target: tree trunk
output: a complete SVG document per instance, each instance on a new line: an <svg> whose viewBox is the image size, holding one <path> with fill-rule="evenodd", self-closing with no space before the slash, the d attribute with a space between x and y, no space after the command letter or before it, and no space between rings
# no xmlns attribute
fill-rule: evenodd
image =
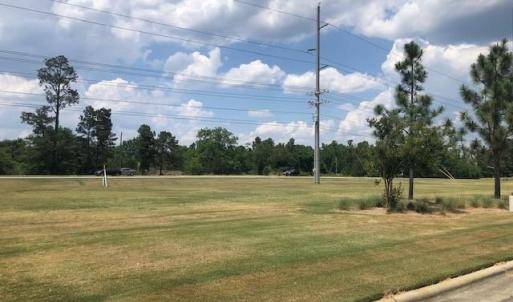
<svg viewBox="0 0 513 302"><path fill-rule="evenodd" d="M501 172L500 161L499 159L495 159L494 162L494 195L495 199L499 200L501 197Z"/></svg>
<svg viewBox="0 0 513 302"><path fill-rule="evenodd" d="M395 202L393 199L393 178L383 178L385 186L385 197L384 195L385 201L385 207L388 209L394 209L396 206Z"/></svg>
<svg viewBox="0 0 513 302"><path fill-rule="evenodd" d="M60 108L59 104L57 104L55 114L56 112L55 121L55 125L53 142L52 163L52 174L55 174L57 171L57 157L58 159L57 150L58 135L59 129L59 122Z"/></svg>
<svg viewBox="0 0 513 302"><path fill-rule="evenodd" d="M413 168L410 168L409 171L409 182L408 199L410 201L412 201L414 196L414 173Z"/></svg>

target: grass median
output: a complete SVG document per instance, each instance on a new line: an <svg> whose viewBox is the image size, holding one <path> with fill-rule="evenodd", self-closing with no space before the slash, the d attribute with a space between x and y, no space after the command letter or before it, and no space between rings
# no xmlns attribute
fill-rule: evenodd
<svg viewBox="0 0 513 302"><path fill-rule="evenodd" d="M421 285L495 262L511 258L513 254L513 215L504 210L466 208L463 213L442 215L388 214L382 209L340 211L339 204L343 199L354 200L379 195L382 189L370 178L326 179L317 187L308 178L289 178L111 179L109 189L101 187L100 179L72 179L0 180L0 296L6 301L332 301L353 301L368 300L399 289ZM492 180L447 180L421 179L416 181L416 194L427 199L438 197L465 199L471 196L490 194L493 187ZM504 193L513 191L513 182L503 181Z"/></svg>

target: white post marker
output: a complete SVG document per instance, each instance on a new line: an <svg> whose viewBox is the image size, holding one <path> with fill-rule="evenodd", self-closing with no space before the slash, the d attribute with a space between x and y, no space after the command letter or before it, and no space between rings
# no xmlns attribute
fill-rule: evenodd
<svg viewBox="0 0 513 302"><path fill-rule="evenodd" d="M512 212L513 212L513 193L511 193L509 197L509 211Z"/></svg>
<svg viewBox="0 0 513 302"><path fill-rule="evenodd" d="M104 164L103 175L104 173L103 178L103 183L104 187L108 187L108 183L106 169L105 165Z"/></svg>

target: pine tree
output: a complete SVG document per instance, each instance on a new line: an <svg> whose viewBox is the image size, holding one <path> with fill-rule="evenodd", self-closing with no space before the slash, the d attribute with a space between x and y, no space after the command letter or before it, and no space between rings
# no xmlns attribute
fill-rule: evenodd
<svg viewBox="0 0 513 302"><path fill-rule="evenodd" d="M513 134L513 87L512 83L513 73L513 60L512 53L508 51L507 45L507 41L504 40L490 47L490 52L486 55L479 55L476 62L472 64L470 73L473 83L478 86L477 91L465 85L462 85L460 92L464 101L472 106L473 111L472 115L467 112L462 112L461 117L466 129L473 133L477 133L486 145L492 156L494 172L494 197L499 200L501 196L501 182L503 158L508 147L508 140Z"/></svg>
<svg viewBox="0 0 513 302"><path fill-rule="evenodd" d="M412 201L414 193L414 172L415 168L429 163L425 156L430 154L428 150L432 149L428 140L432 135L436 135L436 129L432 126L434 118L443 112L443 107L431 109L432 103L432 97L419 94L424 90L422 84L427 80L427 72L422 64L423 50L413 41L404 45L404 60L396 63L395 68L401 77L401 82L396 89L396 104L398 107L398 113L405 122L407 126L406 130L406 139L404 143L404 152L406 168L408 169L409 178L408 199Z"/></svg>
<svg viewBox="0 0 513 302"><path fill-rule="evenodd" d="M38 70L38 76L40 84L44 89L49 109L54 112L53 150L52 151L52 172L54 173L58 171L57 166L59 162L58 157L58 150L57 146L59 137L60 119L60 114L63 109L79 102L79 95L77 91L71 87L71 83L75 83L78 77L73 67L69 63L67 58L63 56L56 56L58 57L49 58L44 61L45 67Z"/></svg>

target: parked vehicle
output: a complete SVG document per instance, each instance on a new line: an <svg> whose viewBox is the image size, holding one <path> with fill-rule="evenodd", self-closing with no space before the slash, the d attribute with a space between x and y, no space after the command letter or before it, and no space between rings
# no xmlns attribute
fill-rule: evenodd
<svg viewBox="0 0 513 302"><path fill-rule="evenodd" d="M110 176L133 176L136 174L136 170L128 168L110 168L106 169L106 174ZM102 169L95 172L96 177L97 176L102 176L104 172L104 170Z"/></svg>
<svg viewBox="0 0 513 302"><path fill-rule="evenodd" d="M284 176L295 176L299 175L299 171L293 168L285 170L282 174Z"/></svg>

